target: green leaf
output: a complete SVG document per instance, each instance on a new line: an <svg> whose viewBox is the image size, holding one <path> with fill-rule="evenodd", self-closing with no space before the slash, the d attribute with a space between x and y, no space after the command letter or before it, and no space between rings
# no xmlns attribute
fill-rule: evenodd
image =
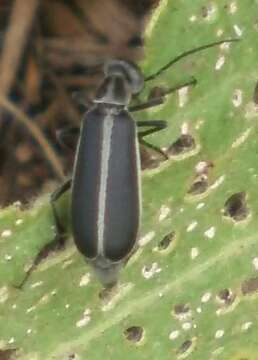
<svg viewBox="0 0 258 360"><path fill-rule="evenodd" d="M165 119L169 124L167 129L148 137L151 143L168 149L183 134L193 136L195 147L170 157L168 161L161 162L153 169L143 171L143 217L139 249L121 273L121 285L110 293L100 293L101 289L90 269L71 242L63 252L55 253L39 265L21 291L14 288L24 277L24 266L28 266L43 244L54 237L52 213L45 197L30 210L21 211L13 206L1 211L0 224L0 279L0 349L15 348L21 359L185 359L257 360L258 251L257 224L258 200L257 194L258 178L257 160L258 146L258 106L254 101L254 91L258 77L258 54L256 50L258 2L252 0L224 2L218 1L162 0L147 29L146 57L142 67L146 75L151 74L182 52L217 40L240 37L242 41L208 49L185 58L154 80L147 83L140 100L144 100L154 86L171 87L194 76L198 84L184 92L169 95L163 105L136 114L135 119ZM65 215L67 207L66 197L59 203Z"/></svg>

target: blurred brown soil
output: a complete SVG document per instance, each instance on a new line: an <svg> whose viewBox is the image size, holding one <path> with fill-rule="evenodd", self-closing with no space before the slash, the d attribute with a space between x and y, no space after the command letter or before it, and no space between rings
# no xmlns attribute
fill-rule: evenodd
<svg viewBox="0 0 258 360"><path fill-rule="evenodd" d="M0 207L19 200L25 203L42 191L47 191L71 172L74 154L62 148L57 142L55 132L62 127L79 125L85 108L72 97L75 92L80 92L88 103L94 96L96 88L103 77L102 70L103 63L109 58L121 58L137 62L143 58L143 33L149 16L159 0L132 0L128 1L118 0L0 0L0 178Z"/></svg>

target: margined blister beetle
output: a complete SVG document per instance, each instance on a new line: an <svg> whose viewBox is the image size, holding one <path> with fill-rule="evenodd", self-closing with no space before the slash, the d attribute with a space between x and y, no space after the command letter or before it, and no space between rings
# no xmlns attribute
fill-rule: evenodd
<svg viewBox="0 0 258 360"><path fill-rule="evenodd" d="M95 99L83 118L80 130L76 128L70 128L59 133L60 140L65 143L67 136L78 137L77 148L72 177L51 195L51 200L57 231L55 242L62 245L65 239L64 229L55 204L56 200L68 189L72 187L71 204L72 234L76 245L78 249L92 266L99 279L104 286L111 286L117 282L119 271L130 255L137 242L140 221L141 207L141 193L139 143L150 147L167 157L162 150L146 142L143 138L166 127L166 121L134 121L130 113L161 103L164 96L184 86L194 84L195 80L167 90L163 97L155 98L143 104L129 107L132 96L140 92L144 86L144 82L154 78L185 56L213 46L239 39L230 39L212 43L186 52L175 58L152 75L144 79L142 73L135 64L122 60L112 60L106 63L104 69L105 77L97 92ZM40 253L34 263L35 266L40 260ZM146 127L147 129L137 132L137 128ZM29 270L22 284L26 281L30 271Z"/></svg>

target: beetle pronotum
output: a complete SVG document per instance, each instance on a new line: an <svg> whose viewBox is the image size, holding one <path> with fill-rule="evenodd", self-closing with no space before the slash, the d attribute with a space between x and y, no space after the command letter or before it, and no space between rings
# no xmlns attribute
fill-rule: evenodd
<svg viewBox="0 0 258 360"><path fill-rule="evenodd" d="M59 134L61 140L65 143L69 136L78 137L78 142L72 177L51 195L51 202L57 229L57 237L53 243L63 245L65 238L65 233L55 205L56 200L67 190L72 187L71 211L72 225L72 234L78 250L83 254L94 269L99 279L104 286L110 286L117 282L119 271L130 255L137 241L141 210L140 161L138 145L138 141L159 152L166 157L165 153L158 148L146 142L143 137L166 127L166 121L143 121L135 122L129 112L140 110L161 103L164 96L133 107L128 107L132 96L140 92L144 84L144 78L140 70L135 64L121 60L111 60L105 64L104 69L105 77L90 108L85 114L82 121L81 129L72 128ZM212 43L186 52L178 56L149 77L145 78L146 81L153 79L185 56L207 48L227 42L231 42L238 39L230 39ZM178 87L169 89L165 95L183 86L194 84L195 79ZM137 127L149 127L149 129L137 132ZM40 260L40 253L34 262L34 267ZM25 282L32 269L31 267L21 285Z"/></svg>

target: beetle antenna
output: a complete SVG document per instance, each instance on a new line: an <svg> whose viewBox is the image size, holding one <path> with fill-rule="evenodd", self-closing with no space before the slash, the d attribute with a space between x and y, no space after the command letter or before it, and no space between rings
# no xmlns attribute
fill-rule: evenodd
<svg viewBox="0 0 258 360"><path fill-rule="evenodd" d="M182 53L170 61L168 63L152 74L148 76L143 80L147 81L152 80L158 76L170 67L179 61L183 58L187 56L198 52L224 43L229 43L237 41L241 41L240 40L239 38L231 38L233 39L228 39L222 40L204 45L187 51Z"/></svg>

